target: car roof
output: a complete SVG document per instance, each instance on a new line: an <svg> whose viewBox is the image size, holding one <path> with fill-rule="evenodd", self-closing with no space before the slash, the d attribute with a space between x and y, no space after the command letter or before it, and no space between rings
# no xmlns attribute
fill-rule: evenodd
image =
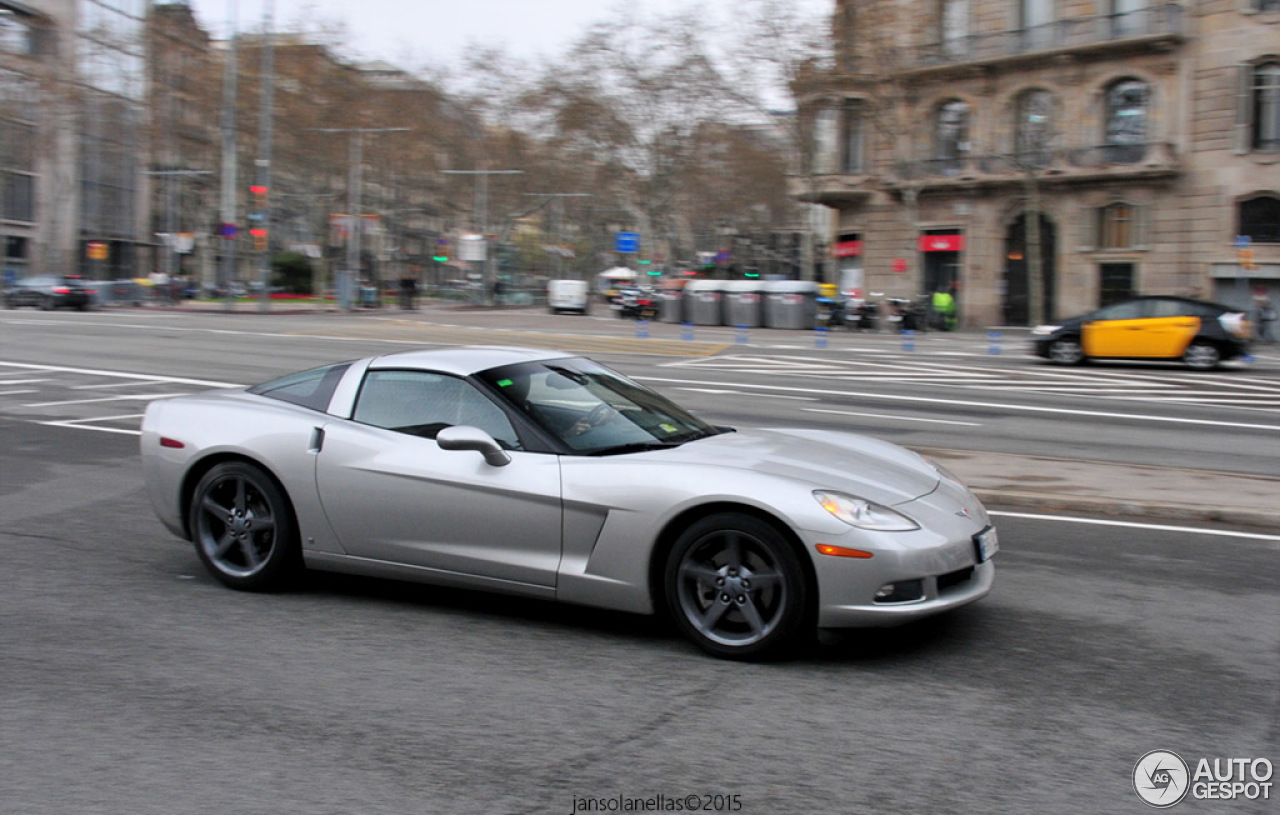
<svg viewBox="0 0 1280 815"><path fill-rule="evenodd" d="M372 358L368 367L372 369L419 369L436 371L461 376L467 376L489 369L514 364L566 358L574 355L562 351L505 346L458 346L405 351Z"/></svg>

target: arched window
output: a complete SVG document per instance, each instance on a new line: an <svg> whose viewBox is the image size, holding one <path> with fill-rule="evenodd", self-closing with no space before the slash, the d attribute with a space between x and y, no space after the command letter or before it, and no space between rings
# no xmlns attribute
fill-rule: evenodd
<svg viewBox="0 0 1280 815"><path fill-rule="evenodd" d="M1148 85L1138 80L1126 79L1112 84L1107 90L1105 96L1104 141L1108 160L1113 162L1130 163L1139 161L1143 158L1148 137L1148 117L1151 92Z"/></svg>
<svg viewBox="0 0 1280 815"><path fill-rule="evenodd" d="M1259 196L1240 203L1239 214L1239 229L1238 234L1248 236L1255 243L1280 243L1280 198L1272 196Z"/></svg>
<svg viewBox="0 0 1280 815"><path fill-rule="evenodd" d="M956 160L966 158L970 151L969 133L970 113L969 105L961 100L950 100L940 105L937 109L935 117L935 133L934 158L942 160Z"/></svg>
<svg viewBox="0 0 1280 815"><path fill-rule="evenodd" d="M1021 92L1015 103L1015 152L1018 162L1032 166L1043 166L1049 163L1051 146L1054 135L1053 106L1053 96L1049 91L1033 89Z"/></svg>

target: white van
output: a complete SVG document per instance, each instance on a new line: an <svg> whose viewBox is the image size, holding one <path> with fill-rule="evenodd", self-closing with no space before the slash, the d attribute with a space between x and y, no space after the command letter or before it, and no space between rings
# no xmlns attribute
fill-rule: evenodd
<svg viewBox="0 0 1280 815"><path fill-rule="evenodd" d="M584 314L588 313L589 303L589 287L587 281L562 279L548 281L548 302L549 310L554 314L563 311L574 311Z"/></svg>

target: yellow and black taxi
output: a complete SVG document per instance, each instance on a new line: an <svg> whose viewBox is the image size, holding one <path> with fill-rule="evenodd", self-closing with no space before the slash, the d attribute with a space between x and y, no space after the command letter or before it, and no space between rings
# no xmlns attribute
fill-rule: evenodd
<svg viewBox="0 0 1280 815"><path fill-rule="evenodd" d="M1073 365L1096 359L1179 360L1194 370L1212 370L1221 362L1243 356L1247 351L1252 328L1245 313L1219 304L1172 296L1146 296L1112 304L1086 315L1034 328L1032 334L1034 353L1057 364Z"/></svg>

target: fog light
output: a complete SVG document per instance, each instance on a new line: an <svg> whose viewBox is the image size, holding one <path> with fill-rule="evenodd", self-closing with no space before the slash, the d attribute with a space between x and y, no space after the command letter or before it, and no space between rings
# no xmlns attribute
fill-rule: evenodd
<svg viewBox="0 0 1280 815"><path fill-rule="evenodd" d="M878 589L874 596L875 603L896 603L916 601L923 597L923 579L911 580L885 584Z"/></svg>

